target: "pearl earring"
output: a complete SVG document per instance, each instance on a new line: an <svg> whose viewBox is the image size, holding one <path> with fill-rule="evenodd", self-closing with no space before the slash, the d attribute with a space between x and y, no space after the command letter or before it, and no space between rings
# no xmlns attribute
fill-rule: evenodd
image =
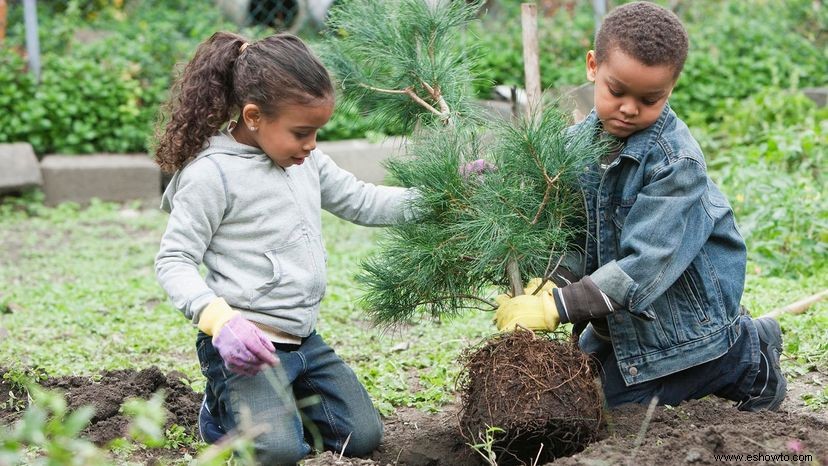
<svg viewBox="0 0 828 466"><path fill-rule="evenodd" d="M249 129L254 132L257 131L257 128L250 126Z"/></svg>

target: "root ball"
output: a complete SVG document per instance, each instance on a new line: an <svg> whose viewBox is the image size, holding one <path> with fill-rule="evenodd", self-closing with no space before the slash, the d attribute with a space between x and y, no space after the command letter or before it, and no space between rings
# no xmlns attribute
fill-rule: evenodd
<svg viewBox="0 0 828 466"><path fill-rule="evenodd" d="M461 358L464 368L459 380L462 399L462 410L460 414L460 427L468 443L475 446L485 443L487 432L493 439L490 450L496 455L498 464L532 464L541 452L538 464L579 452L596 439L602 422L602 402L594 371L588 357L571 342L527 331L519 330L493 336L481 345L467 350Z"/></svg>

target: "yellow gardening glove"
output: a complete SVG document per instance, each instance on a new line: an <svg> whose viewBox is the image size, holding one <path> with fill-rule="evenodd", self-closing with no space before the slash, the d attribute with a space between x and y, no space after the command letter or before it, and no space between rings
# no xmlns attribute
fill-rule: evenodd
<svg viewBox="0 0 828 466"><path fill-rule="evenodd" d="M530 279L524 288L524 294L533 294L540 284L543 279L539 277ZM550 280L547 280L546 282L538 293L542 291L552 292L551 290L557 286Z"/></svg>
<svg viewBox="0 0 828 466"><path fill-rule="evenodd" d="M496 311L495 322L499 331L513 331L518 325L531 330L544 330L553 331L559 326L559 316L551 290L553 285L549 287L545 286L537 295L526 294L515 297L503 294L495 298L499 305ZM533 292L540 282L533 284L531 280L525 289L529 292Z"/></svg>
<svg viewBox="0 0 828 466"><path fill-rule="evenodd" d="M240 313L232 309L223 298L217 297L212 301L202 310L198 324L198 328L203 332L211 336L217 335L219 330L231 319Z"/></svg>

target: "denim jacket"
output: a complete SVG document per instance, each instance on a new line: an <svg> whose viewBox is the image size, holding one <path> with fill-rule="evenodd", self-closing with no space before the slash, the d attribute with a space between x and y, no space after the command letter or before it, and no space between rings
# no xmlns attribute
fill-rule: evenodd
<svg viewBox="0 0 828 466"><path fill-rule="evenodd" d="M623 308L606 317L611 340L621 372L627 385L649 381L714 359L724 354L739 336L738 320L746 266L746 249L728 201L708 176L702 151L686 126L667 105L653 126L630 136L617 158L601 171L597 164L586 171L581 180L587 212L587 238L583 254L578 261L565 263L578 276L589 275L601 290ZM585 120L576 126L581 129L595 128L600 132L600 123L594 110Z"/></svg>

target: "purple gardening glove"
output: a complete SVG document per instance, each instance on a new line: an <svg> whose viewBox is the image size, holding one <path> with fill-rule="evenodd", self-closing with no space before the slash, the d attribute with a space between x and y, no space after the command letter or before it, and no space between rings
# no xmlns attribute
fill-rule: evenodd
<svg viewBox="0 0 828 466"><path fill-rule="evenodd" d="M275 355L275 348L270 340L253 324L240 315L236 315L225 323L213 338L213 344L225 362L226 367L234 373L251 376L255 375L266 366L275 366L280 362Z"/></svg>
<svg viewBox="0 0 828 466"><path fill-rule="evenodd" d="M476 175L480 179L484 174L496 171L497 167L493 164L483 159L478 159L471 162L469 162L459 167L459 174L467 181L471 176Z"/></svg>

